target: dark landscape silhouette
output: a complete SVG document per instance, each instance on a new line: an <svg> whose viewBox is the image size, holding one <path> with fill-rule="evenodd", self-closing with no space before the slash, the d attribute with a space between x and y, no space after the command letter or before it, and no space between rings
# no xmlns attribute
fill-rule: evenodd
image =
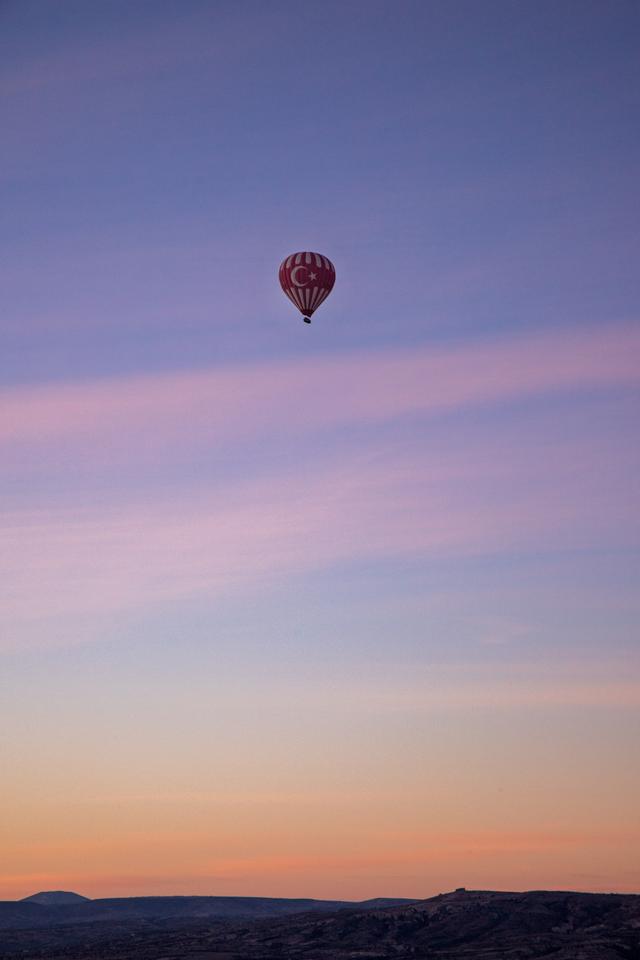
<svg viewBox="0 0 640 960"><path fill-rule="evenodd" d="M460 889L423 900L376 899L358 903L302 899L223 897L141 897L88 900L67 892L41 893L20 901L0 901L0 957L27 960L248 960L380 960L395 957L417 960L529 960L640 960L640 895L548 891L514 892L468 891Z"/></svg>

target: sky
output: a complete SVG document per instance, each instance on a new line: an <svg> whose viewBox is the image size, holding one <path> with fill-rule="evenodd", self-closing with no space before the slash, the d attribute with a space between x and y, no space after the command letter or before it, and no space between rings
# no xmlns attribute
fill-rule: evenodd
<svg viewBox="0 0 640 960"><path fill-rule="evenodd" d="M71 889L87 896L194 894L343 898L425 897L454 887L640 891L639 443L638 174L640 155L640 7L631 1L325 0L323 4L213 0L0 0L0 336L0 898L15 899L43 889ZM280 261L297 250L320 251L336 264L337 285L307 327L277 285Z"/></svg>

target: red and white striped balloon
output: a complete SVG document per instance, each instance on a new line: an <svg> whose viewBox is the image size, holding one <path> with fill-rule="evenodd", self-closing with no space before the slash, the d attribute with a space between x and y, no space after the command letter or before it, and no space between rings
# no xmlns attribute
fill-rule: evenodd
<svg viewBox="0 0 640 960"><path fill-rule="evenodd" d="M279 278L283 291L302 314L305 322L310 323L310 318L332 290L335 282L335 268L328 258L320 254L312 252L297 252L286 257L279 268Z"/></svg>

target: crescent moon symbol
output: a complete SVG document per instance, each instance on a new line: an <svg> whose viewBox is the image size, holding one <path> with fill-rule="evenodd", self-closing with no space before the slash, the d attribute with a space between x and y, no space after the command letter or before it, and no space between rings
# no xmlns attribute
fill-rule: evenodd
<svg viewBox="0 0 640 960"><path fill-rule="evenodd" d="M292 283L297 287L304 287L309 283L309 279L303 283L296 279L296 275L299 270L306 270L307 268L301 265L297 265L292 271L291 269L290 278Z"/></svg>

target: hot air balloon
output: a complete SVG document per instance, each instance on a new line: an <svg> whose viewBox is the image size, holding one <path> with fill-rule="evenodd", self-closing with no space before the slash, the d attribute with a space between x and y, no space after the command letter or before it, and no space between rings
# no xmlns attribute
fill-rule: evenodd
<svg viewBox="0 0 640 960"><path fill-rule="evenodd" d="M310 324L312 315L329 294L335 284L335 268L329 259L323 255L312 252L299 252L289 255L282 263L279 270L280 283L284 292L301 313L305 322Z"/></svg>

